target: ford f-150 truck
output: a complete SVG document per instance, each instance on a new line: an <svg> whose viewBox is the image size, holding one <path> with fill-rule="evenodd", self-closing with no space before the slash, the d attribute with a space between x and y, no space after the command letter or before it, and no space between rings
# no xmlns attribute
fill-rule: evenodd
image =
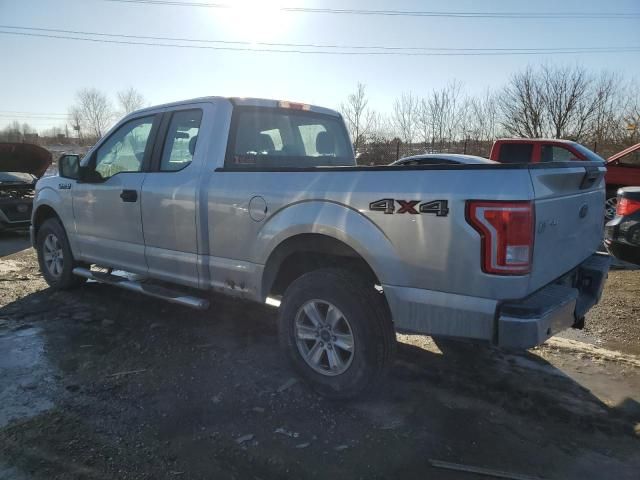
<svg viewBox="0 0 640 480"><path fill-rule="evenodd" d="M600 162L525 164L471 164L358 167L341 115L331 110L302 104L266 100L210 97L143 109L124 118L83 157L61 156L58 175L38 181L32 221L32 237L43 276L52 288L72 288L88 278L196 308L206 309L213 298L206 292L219 292L252 301L278 303L280 339L295 369L319 392L333 398L352 397L372 387L392 361L397 331L470 339L515 348L530 348L565 328L582 326L585 314L599 299L609 267L609 257L595 253L601 243L605 168Z"/></svg>

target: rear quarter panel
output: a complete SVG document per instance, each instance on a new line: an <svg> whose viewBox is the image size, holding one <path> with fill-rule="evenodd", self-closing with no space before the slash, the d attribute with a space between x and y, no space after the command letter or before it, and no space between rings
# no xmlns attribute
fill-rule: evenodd
<svg viewBox="0 0 640 480"><path fill-rule="evenodd" d="M378 169L367 170L274 172L220 171L212 175L208 189L209 223L209 253L212 258L234 259L238 268L253 269L252 265L263 266L271 251L283 240L299 233L322 233L344 241L368 261L382 283L491 298L519 298L527 293L528 277L500 277L483 274L480 267L480 239L478 233L466 223L465 202L469 199L528 200L534 195L527 168L510 168L467 169L453 168L440 170ZM420 201L447 200L450 214L442 218L432 214L389 214L370 210L370 203L385 198ZM263 221L253 221L249 214L249 201L256 196L263 197L268 209Z"/></svg>

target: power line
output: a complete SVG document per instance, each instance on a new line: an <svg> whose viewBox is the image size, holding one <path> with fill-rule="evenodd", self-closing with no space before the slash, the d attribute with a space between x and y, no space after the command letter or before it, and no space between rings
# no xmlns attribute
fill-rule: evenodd
<svg viewBox="0 0 640 480"><path fill-rule="evenodd" d="M0 34L33 37L61 39L99 43L161 47L214 50L223 51L236 51L270 53L285 53L331 55L368 56L483 56L567 54L602 53L631 53L640 52L640 47L596 47L592 50L583 50L572 48L551 51L539 50L528 50L524 51L514 50L487 50L482 52L469 50L450 52L426 52L404 51L346 51L324 50L306 50L292 49L239 47L204 45L188 45L172 43L158 43L100 38L93 38L62 34L51 34L27 32L5 31L0 30Z"/></svg>
<svg viewBox="0 0 640 480"><path fill-rule="evenodd" d="M62 115L66 116L69 114L65 113L61 113L43 112L33 112L17 111L1 110L0 114L20 114L41 115L55 115L57 116Z"/></svg>
<svg viewBox="0 0 640 480"><path fill-rule="evenodd" d="M489 51L526 52L530 51L541 52L562 52L568 50L593 52L603 50L609 52L613 49L622 50L640 48L631 46L617 47L558 47L546 48L542 47L528 48L454 48L432 47L396 46L369 45L328 44L308 43L282 43L202 39L158 36L147 36L124 34L117 34L46 28L9 25L0 25L0 28L69 34L99 36L115 38L188 42L221 44L228 45L257 45L275 47L312 48L369 50L410 51L459 51L480 52Z"/></svg>
<svg viewBox="0 0 640 480"><path fill-rule="evenodd" d="M420 11L406 10L341 9L328 8L294 7L281 7L277 9L284 12L353 15L384 16L425 17L470 18L528 19L548 19L552 18L567 19L634 19L640 17L640 12L491 12ZM227 4L189 1L184 2L172 0L102 0L115 3L158 5L169 6L232 9L233 5Z"/></svg>

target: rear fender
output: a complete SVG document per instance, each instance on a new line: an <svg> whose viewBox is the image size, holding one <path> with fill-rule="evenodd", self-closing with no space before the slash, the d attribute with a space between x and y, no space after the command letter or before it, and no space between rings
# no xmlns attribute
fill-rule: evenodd
<svg viewBox="0 0 640 480"><path fill-rule="evenodd" d="M383 232L369 219L356 210L335 202L311 200L289 205L271 216L259 233L253 254L254 262L264 266L270 255L278 245L289 238L303 234L319 234L339 240L353 249L365 260L382 283L391 284L402 284L406 281L400 258L392 244Z"/></svg>

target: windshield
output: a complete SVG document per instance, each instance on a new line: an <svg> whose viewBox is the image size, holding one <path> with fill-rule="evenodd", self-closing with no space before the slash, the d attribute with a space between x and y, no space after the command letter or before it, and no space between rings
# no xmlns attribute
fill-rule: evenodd
<svg viewBox="0 0 640 480"><path fill-rule="evenodd" d="M597 154L589 149L578 143L574 143L573 145L575 149L579 151L583 155L584 155L587 161L592 161L605 163L605 160Z"/></svg>
<svg viewBox="0 0 640 480"><path fill-rule="evenodd" d="M16 172L0 172L0 183L31 183L35 180L34 176L28 173Z"/></svg>
<svg viewBox="0 0 640 480"><path fill-rule="evenodd" d="M225 167L230 168L301 168L331 166L355 166L355 160L347 132L342 121L339 117L314 112L272 108L240 107L235 109Z"/></svg>

